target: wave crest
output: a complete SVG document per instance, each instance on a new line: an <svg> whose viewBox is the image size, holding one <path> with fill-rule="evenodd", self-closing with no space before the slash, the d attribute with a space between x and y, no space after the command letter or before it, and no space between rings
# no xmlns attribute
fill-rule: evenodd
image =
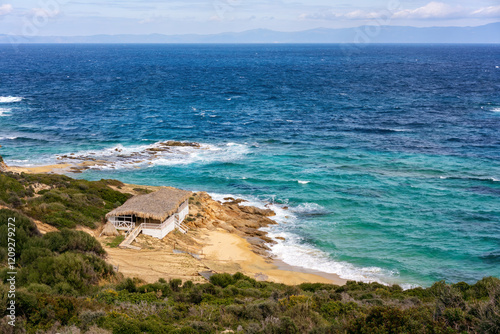
<svg viewBox="0 0 500 334"><path fill-rule="evenodd" d="M168 141L166 142L158 142L148 145L124 146L120 144L115 146L99 150L88 150L75 153L62 154L56 156L57 160L61 160L69 163L84 163L86 168L95 169L116 169L148 167L156 165L168 166L179 165L186 165L196 163L203 163L224 162L233 161L241 158L249 151L246 145L231 143L224 145L214 145Z"/></svg>
<svg viewBox="0 0 500 334"><path fill-rule="evenodd" d="M271 253L275 258L293 266L339 275L343 279L367 282L378 282L382 284L387 284L398 281L399 273L397 270L389 270L373 266L371 267L361 267L344 261L340 261L335 259L327 253L304 241L304 239L297 234L287 231L288 227L295 224L301 224L300 215L322 212L324 213L329 211L317 203L303 203L296 206L290 206L286 204L277 204L274 196L268 196L264 199L251 196L228 194L219 194L209 193L214 200L225 202L224 198L240 198L246 200L239 205L244 205L253 206L264 209L272 209L277 215L270 218L277 222L278 224L261 229L267 232L269 237L275 240L276 244L270 245ZM401 284L405 289L417 286L410 284Z"/></svg>
<svg viewBox="0 0 500 334"><path fill-rule="evenodd" d="M10 116L12 110L9 108L0 108L0 117L3 117Z"/></svg>
<svg viewBox="0 0 500 334"><path fill-rule="evenodd" d="M12 103L19 102L23 100L23 97L5 96L0 96L0 103Z"/></svg>

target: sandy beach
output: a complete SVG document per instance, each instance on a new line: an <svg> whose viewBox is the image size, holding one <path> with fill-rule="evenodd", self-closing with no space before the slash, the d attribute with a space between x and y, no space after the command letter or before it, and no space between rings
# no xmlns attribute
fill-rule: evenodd
<svg viewBox="0 0 500 334"><path fill-rule="evenodd" d="M6 166L5 169L7 172L20 173L36 174L41 173L63 173L68 172L73 165L69 164L57 164L53 165L39 166L28 167L10 166Z"/></svg>
<svg viewBox="0 0 500 334"><path fill-rule="evenodd" d="M239 271L258 280L263 280L292 285L300 284L306 282L313 282L330 283L339 285L343 285L346 281L336 275L324 273L313 273L302 268L290 266L280 261L265 258L254 253L251 249L251 245L244 239L234 234L229 233L223 230L216 230L206 232L203 241L205 244L203 251L205 258L203 262L211 269L218 272L227 272L233 274Z"/></svg>
<svg viewBox="0 0 500 334"><path fill-rule="evenodd" d="M114 238L100 236L99 228L94 231L84 228L80 229L98 238L108 254L107 261L126 277L137 277L150 284L161 278L179 278L184 281L203 282L204 278L198 274L202 272L231 273L241 272L257 280L295 285L303 283L328 283L343 285L347 281L336 275L293 266L272 258L265 243L273 242L259 228L274 223L258 209L249 210L238 206L238 201L225 205L215 201L205 193L197 193L195 199L201 203L201 207L190 206L190 215L202 218L190 224L190 231L187 236L173 232L162 240L143 235L139 235L133 244L141 250L117 248L107 246ZM66 173L76 166L71 164L59 164L46 166L26 167L5 166L6 171L18 173ZM160 187L125 184L120 187L110 186L116 190L137 195L137 187L154 191ZM35 222L43 233L56 230L41 222ZM190 249L196 249L196 256L190 255Z"/></svg>

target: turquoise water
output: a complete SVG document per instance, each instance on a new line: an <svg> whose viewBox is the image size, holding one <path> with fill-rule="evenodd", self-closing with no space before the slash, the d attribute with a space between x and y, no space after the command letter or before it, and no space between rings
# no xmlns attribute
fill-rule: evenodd
<svg viewBox="0 0 500 334"><path fill-rule="evenodd" d="M220 199L227 195L244 197L256 206L270 205L277 213L278 226L269 229L269 235L286 237L272 248L275 256L290 264L339 274L343 278L427 286L438 280L473 282L485 276L500 276L500 46L468 46L386 45L366 47L354 55L344 53L339 46L256 45L252 46L73 45L57 46L23 46L16 52L8 46L0 46L0 152L9 164L30 165L56 162L62 154L75 153L76 158L105 158L109 164L72 176L90 179L114 178L131 183L165 185L210 192ZM146 151L164 140L185 140L203 143L203 149L181 148L152 157Z"/></svg>

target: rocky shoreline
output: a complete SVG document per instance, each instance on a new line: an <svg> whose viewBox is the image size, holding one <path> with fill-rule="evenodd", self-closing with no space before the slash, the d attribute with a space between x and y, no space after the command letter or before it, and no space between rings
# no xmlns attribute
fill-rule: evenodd
<svg viewBox="0 0 500 334"><path fill-rule="evenodd" d="M256 207L241 205L244 200L231 198L225 198L226 202L222 203L214 200L205 192L199 192L194 194L190 200L190 216L186 219L188 227L195 228L206 228L210 230L220 228L230 233L235 234L247 240L251 245L254 252L263 256L270 257L268 244L276 243L276 241L268 237L266 232L261 230L261 228L277 224L275 221L269 218L276 215L271 209L261 209Z"/></svg>
<svg viewBox="0 0 500 334"><path fill-rule="evenodd" d="M169 140L164 142L158 142L146 148L136 150L132 152L124 152L124 148L117 147L107 153L107 155L101 156L94 153L82 154L74 153L59 155L55 158L63 164L72 164L68 171L74 173L81 173L86 170L94 168L111 167L118 163L130 166L135 166L143 164L152 164L152 161L170 154L179 154L178 148L204 149L200 143L194 142L186 142Z"/></svg>
<svg viewBox="0 0 500 334"><path fill-rule="evenodd" d="M200 264L179 264L182 268L174 272L170 262L177 262L174 250L182 250L187 254L200 254L209 255L204 260L203 265L212 271L235 273L240 271L259 279L290 284L298 284L306 282L334 282L339 285L346 283L336 275L312 271L302 268L289 266L285 269L281 269L271 253L270 246L277 243L262 228L277 224L272 218L276 214L271 210L245 205L245 200L228 197L221 201L216 201L207 192L196 192L189 197L190 207L189 213L184 222L189 228L189 233L185 234L174 232L161 239L151 240L143 236L136 239L137 245L143 249L133 254L122 249L105 247L109 238L99 238L103 223L96 229L77 227L99 239L110 255L111 263L121 266L132 277L137 276L146 279L157 279L162 276L185 279L181 272L195 272ZM73 172L70 165L61 165L30 167L29 168L5 166L6 172L34 174L43 174ZM107 186L128 196L157 190L161 187L126 184L119 181L107 180ZM158 263L152 254L162 255L166 263ZM144 263L148 263L148 269L144 269ZM239 254L235 258L230 254ZM220 249L226 250L220 253Z"/></svg>

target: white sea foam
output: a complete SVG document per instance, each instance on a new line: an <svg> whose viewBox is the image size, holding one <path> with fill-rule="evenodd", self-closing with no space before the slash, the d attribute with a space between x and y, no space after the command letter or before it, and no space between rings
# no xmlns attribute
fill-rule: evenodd
<svg viewBox="0 0 500 334"><path fill-rule="evenodd" d="M302 203L295 207L291 207L290 210L291 211L298 214L307 214L311 215L320 214L325 214L329 212L327 209L320 205L316 203Z"/></svg>
<svg viewBox="0 0 500 334"><path fill-rule="evenodd" d="M13 136L8 136L6 137L0 137L0 140L14 140L18 138L19 137Z"/></svg>
<svg viewBox="0 0 500 334"><path fill-rule="evenodd" d="M293 207L285 208L286 204L276 204L274 200L275 196L267 196L266 200L257 197L226 194L209 193L213 199L225 203L224 198L239 198L247 200L239 205L253 206L261 208L269 208L277 214L271 218L280 224L261 229L267 232L269 237L273 238L277 243L270 246L272 255L276 258L290 265L307 269L319 271L338 275L343 279L367 282L378 282L382 284L387 284L396 282L399 275L398 271L391 271L376 267L360 267L344 261L337 260L325 252L307 243L299 236L285 230L288 226L302 223L295 213L309 213L326 212L327 210L321 206L315 203L306 203ZM405 289L415 287L415 285L407 284L400 285ZM276 239L279 237L286 240Z"/></svg>
<svg viewBox="0 0 500 334"><path fill-rule="evenodd" d="M57 159L72 162L96 160L98 163L90 168L95 169L120 169L127 168L148 167L158 165L164 166L183 165L198 163L227 162L241 159L244 155L248 153L249 149L246 145L231 143L223 145L215 145L201 144L200 147L188 146L164 146L161 141L148 145L144 145L124 146L120 144L115 146L99 150L88 150L75 153L61 154L56 156Z"/></svg>
<svg viewBox="0 0 500 334"><path fill-rule="evenodd" d="M466 180L485 181L500 182L500 180L494 177L482 176L441 176L438 178L442 179L457 180Z"/></svg>
<svg viewBox="0 0 500 334"><path fill-rule="evenodd" d="M271 246L272 253L279 259L291 265L308 269L316 270L328 273L336 274L345 279L367 282L377 282L387 284L387 280L390 280L390 276L397 274L378 267L357 267L347 262L334 260L330 255L303 242L301 238L293 234L280 231L275 232L269 231L270 238L283 237L285 241L278 240L277 244Z"/></svg>
<svg viewBox="0 0 500 334"><path fill-rule="evenodd" d="M492 112L500 112L500 107L495 108L491 109Z"/></svg>
<svg viewBox="0 0 500 334"><path fill-rule="evenodd" d="M10 116L11 112L11 109L9 108L0 108L0 117L3 117Z"/></svg>
<svg viewBox="0 0 500 334"><path fill-rule="evenodd" d="M0 96L0 103L10 103L19 102L23 100L23 98L22 97L6 96Z"/></svg>
<svg viewBox="0 0 500 334"><path fill-rule="evenodd" d="M310 183L310 181L306 181L298 180L297 182L300 184L306 184Z"/></svg>

